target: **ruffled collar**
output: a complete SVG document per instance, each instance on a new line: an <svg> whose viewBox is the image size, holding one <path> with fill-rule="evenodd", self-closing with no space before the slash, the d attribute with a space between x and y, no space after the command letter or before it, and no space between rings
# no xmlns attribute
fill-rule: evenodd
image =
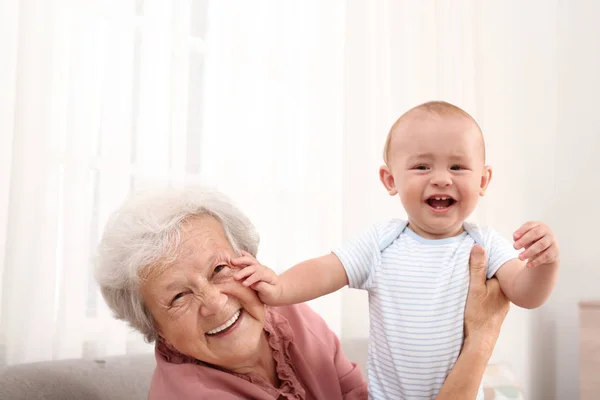
<svg viewBox="0 0 600 400"><path fill-rule="evenodd" d="M290 400L295 399L301 400L305 399L305 391L299 381L290 356L290 348L294 339L294 335L289 323L286 318L269 307L265 307L266 311L264 327L276 366L276 372L281 385L277 388L272 386L270 382L261 375L251 373L247 374L240 374L229 371L221 367L206 363L189 356L183 354L171 347L166 345L162 340L158 340L156 346L157 351L164 357L167 362L175 364L192 363L203 367L217 369L233 375L259 386L275 398L282 396Z"/></svg>

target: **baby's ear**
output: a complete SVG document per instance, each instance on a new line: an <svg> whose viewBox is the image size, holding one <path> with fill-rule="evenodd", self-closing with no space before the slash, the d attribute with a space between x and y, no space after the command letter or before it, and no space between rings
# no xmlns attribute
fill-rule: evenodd
<svg viewBox="0 0 600 400"><path fill-rule="evenodd" d="M380 167L379 172L380 179L390 196L394 196L399 193L396 188L394 178L388 166L384 165Z"/></svg>
<svg viewBox="0 0 600 400"><path fill-rule="evenodd" d="M492 167L490 166L484 166L480 184L480 196L484 196L491 180L492 178Z"/></svg>

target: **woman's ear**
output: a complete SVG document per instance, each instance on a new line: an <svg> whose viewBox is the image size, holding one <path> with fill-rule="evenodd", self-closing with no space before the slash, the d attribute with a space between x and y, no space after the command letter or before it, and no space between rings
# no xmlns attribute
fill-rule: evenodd
<svg viewBox="0 0 600 400"><path fill-rule="evenodd" d="M491 166L484 166L483 174L482 175L480 185L480 193L479 191L480 196L484 196L488 187L489 184L492 178L492 170Z"/></svg>
<svg viewBox="0 0 600 400"><path fill-rule="evenodd" d="M380 179L390 196L395 196L398 192L395 186L394 178L388 166L384 165L380 167L379 172Z"/></svg>

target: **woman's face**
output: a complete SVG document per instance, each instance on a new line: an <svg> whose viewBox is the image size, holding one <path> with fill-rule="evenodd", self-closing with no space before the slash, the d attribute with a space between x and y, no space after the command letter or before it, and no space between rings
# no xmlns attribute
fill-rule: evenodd
<svg viewBox="0 0 600 400"><path fill-rule="evenodd" d="M230 263L231 258L237 257L225 236L220 222L211 216L205 215L190 219L182 231L181 250L175 262L163 267L149 268L142 280L141 292L146 306L153 317L160 336L179 352L204 362L230 369L241 368L259 352L265 319L265 308L253 290L232 279L234 270Z"/></svg>

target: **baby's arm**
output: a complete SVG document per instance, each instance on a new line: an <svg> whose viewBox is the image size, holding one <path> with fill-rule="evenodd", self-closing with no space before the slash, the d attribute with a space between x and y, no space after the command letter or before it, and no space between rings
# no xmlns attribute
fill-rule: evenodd
<svg viewBox="0 0 600 400"><path fill-rule="evenodd" d="M514 233L514 247L518 250L524 248L518 259L513 259L507 262L497 271L496 275L503 291L509 300L518 306L530 309L539 307L548 299L556 283L559 266L559 249L555 236L547 225L537 222L528 222Z"/></svg>
<svg viewBox="0 0 600 400"><path fill-rule="evenodd" d="M278 306L301 303L320 297L338 290L348 284L348 278L341 262L336 255L330 254L302 262L294 266L279 276L266 267L261 265L249 253L244 253L243 257L233 260L236 265L247 265L244 269L235 274L235 279L239 280L244 279L243 284L257 290L262 301L267 305Z"/></svg>
<svg viewBox="0 0 600 400"><path fill-rule="evenodd" d="M237 280L243 280L243 284L251 287L257 291L261 299L265 304L274 306L300 303L311 300L338 290L349 284L352 288L368 289L373 271L381 257L380 243L380 229L393 229L398 223L391 221L379 225L375 225L366 231L348 241L329 254L302 262L294 266L279 276L269 269L261 265L249 254L244 252L243 257L232 260L232 265L244 268L233 276Z"/></svg>
<svg viewBox="0 0 600 400"><path fill-rule="evenodd" d="M338 257L334 254L330 254L302 262L281 274L280 279L282 282L282 301L286 304L295 304L311 300L336 291L349 284L348 279L345 269Z"/></svg>

